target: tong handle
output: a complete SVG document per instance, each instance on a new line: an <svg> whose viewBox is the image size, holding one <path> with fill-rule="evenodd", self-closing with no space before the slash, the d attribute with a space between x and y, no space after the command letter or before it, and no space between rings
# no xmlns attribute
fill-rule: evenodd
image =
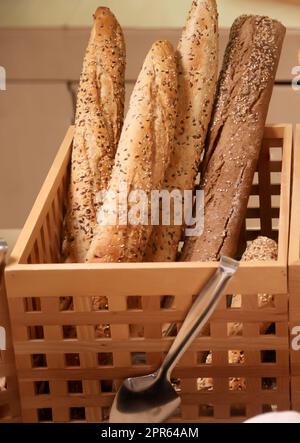
<svg viewBox="0 0 300 443"><path fill-rule="evenodd" d="M0 266L4 263L6 255L8 250L8 246L7 243L4 239L0 238Z"/></svg>

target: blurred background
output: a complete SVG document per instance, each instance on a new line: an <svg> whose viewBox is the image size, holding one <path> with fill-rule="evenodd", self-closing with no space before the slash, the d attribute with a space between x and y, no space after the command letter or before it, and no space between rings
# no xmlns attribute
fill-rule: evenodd
<svg viewBox="0 0 300 443"><path fill-rule="evenodd" d="M0 0L0 26L18 26L22 27L47 26L90 26L91 12L100 5L110 7L117 15L123 26L130 27L179 27L183 25L185 16L191 6L191 0L102 0L99 4L99 0L53 0L49 1L41 0ZM283 21L287 26L294 27L300 26L299 22L300 16L300 0L217 0L220 16L220 25L224 27L230 27L233 21L238 15L248 13L266 15L272 14L273 17Z"/></svg>
<svg viewBox="0 0 300 443"><path fill-rule="evenodd" d="M6 69L6 91L0 91L0 234L12 242L24 223L44 179L68 127L73 121L77 89L83 56L87 42L94 10L100 5L110 7L125 28L128 55L126 80L127 86L127 103L145 55L153 41L159 38L166 38L176 44L192 0L18 0L0 0L0 66ZM294 91L291 86L292 67L298 65L297 54L300 47L300 0L218 0L220 19L220 64L228 36L228 30L236 17L246 13L266 15L279 19L288 29L268 118L268 123L295 123L300 121L300 91Z"/></svg>

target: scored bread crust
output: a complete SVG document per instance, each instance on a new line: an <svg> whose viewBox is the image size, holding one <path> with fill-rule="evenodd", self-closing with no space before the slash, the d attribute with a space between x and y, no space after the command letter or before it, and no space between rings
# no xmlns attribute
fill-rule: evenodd
<svg viewBox="0 0 300 443"><path fill-rule="evenodd" d="M218 68L218 16L216 0L198 0L193 2L184 31L177 48L178 86L179 105L175 134L174 149L164 183L164 188L170 192L176 189L181 191L194 189L195 181L199 168L200 161L211 116L217 82ZM171 226L155 226L153 230L143 261L154 262L175 261L178 250L178 245L182 236L183 226L175 226L171 218Z"/></svg>
<svg viewBox="0 0 300 443"><path fill-rule="evenodd" d="M245 217L248 200L251 190L253 178L260 152L268 109L286 28L280 23L267 17L253 16L241 16L235 22L231 30L230 38L224 59L223 69L220 76L215 107L206 145L206 151L202 171L202 184L201 188L204 192L204 232L198 237L190 237L186 239L181 261L218 261L221 255L234 256L237 250L241 227Z"/></svg>
<svg viewBox="0 0 300 443"><path fill-rule="evenodd" d="M109 194L104 200L101 213L104 217L102 223L98 225L86 260L93 262L136 262L141 261L152 229L151 225L137 225L117 223L112 226L106 226L105 217L112 213L119 202L118 192L121 184L126 182L127 192L142 190L147 192L149 198L151 191L161 189L173 146L177 108L177 83L176 60L172 45L166 41L158 41L152 47L146 59L138 79L131 98L129 109L122 132L109 188ZM128 203L128 211L132 210L134 205L138 202L138 198ZM112 200L109 196L113 193L116 195L116 200Z"/></svg>
<svg viewBox="0 0 300 443"><path fill-rule="evenodd" d="M71 179L68 200L68 208L65 220L63 246L62 251L64 261L81 263L85 261L86 255L92 239L98 205L96 196L99 191L107 188L110 178L123 121L125 93L125 44L122 30L115 17L108 8L98 8L94 15L94 23L85 56L78 93L74 136L71 165Z"/></svg>

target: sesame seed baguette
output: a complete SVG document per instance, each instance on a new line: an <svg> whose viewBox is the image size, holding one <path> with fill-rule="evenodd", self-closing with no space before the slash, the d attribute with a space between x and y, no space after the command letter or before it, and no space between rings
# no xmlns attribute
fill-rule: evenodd
<svg viewBox="0 0 300 443"><path fill-rule="evenodd" d="M129 191L143 190L149 194L151 190L157 190L161 189L173 146L177 108L177 76L175 55L172 45L166 41L158 41L152 47L146 59L134 89L131 99L129 109L122 132L115 163L109 188L109 193L115 192L117 203L119 203L118 193L120 184L125 181ZM137 262L141 261L152 230L151 225L124 225L117 220L117 224L113 226L98 225L90 248L86 259L91 262ZM116 208L116 202L107 196L103 203L102 212L104 218ZM128 211L132 210L138 199L128 203Z"/></svg>
<svg viewBox="0 0 300 443"><path fill-rule="evenodd" d="M216 89L218 72L218 16L216 0L198 0L193 2L190 12L177 49L179 107L176 126L174 149L164 183L164 189L171 191L177 189L181 191L194 189L195 181L199 168L200 161L211 116ZM171 226L155 226L145 254L144 261L153 262L175 261L183 230L183 226L174 226L171 219Z"/></svg>
<svg viewBox="0 0 300 443"><path fill-rule="evenodd" d="M85 261L86 255L92 239L98 205L95 196L99 191L107 188L110 178L124 117L125 83L125 45L122 30L115 17L108 8L97 8L94 17L94 22L83 65L78 93L74 136L71 165L71 180L68 199L68 208L64 228L63 257L65 261L81 263Z"/></svg>
<svg viewBox="0 0 300 443"><path fill-rule="evenodd" d="M186 238L181 261L218 261L222 255L234 256L237 251L240 232L245 217L254 174L260 153L269 104L286 29L278 22L267 17L251 16L242 16L235 21L232 28L218 87L217 97L206 146L206 151L202 169L202 183L201 188L204 192L205 216L203 233L198 237Z"/></svg>

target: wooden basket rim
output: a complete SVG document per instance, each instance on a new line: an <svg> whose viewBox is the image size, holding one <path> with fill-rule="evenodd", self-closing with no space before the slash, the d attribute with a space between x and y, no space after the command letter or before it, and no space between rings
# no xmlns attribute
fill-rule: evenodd
<svg viewBox="0 0 300 443"><path fill-rule="evenodd" d="M63 269L67 270L72 269L95 269L100 270L110 268L114 270L116 266L120 269L134 269L163 268L167 269L190 268L200 267L213 270L218 265L214 262L175 263L123 264L40 264L33 265L20 263L29 250L31 250L34 242L33 231L33 226L42 225L45 215L45 209L49 190L56 186L63 174L69 162L74 131L74 126L70 126L63 141L42 187L24 226L13 250L7 265L5 272L32 270ZM253 266L263 268L272 264L272 266L287 269L288 255L289 222L290 208L290 191L292 156L292 124L266 125L264 137L268 139L279 138L284 140L284 144L280 207L281 206L279 226L279 257L277 261L268 262L260 261L254 263L242 263L241 267L245 269L251 269Z"/></svg>

